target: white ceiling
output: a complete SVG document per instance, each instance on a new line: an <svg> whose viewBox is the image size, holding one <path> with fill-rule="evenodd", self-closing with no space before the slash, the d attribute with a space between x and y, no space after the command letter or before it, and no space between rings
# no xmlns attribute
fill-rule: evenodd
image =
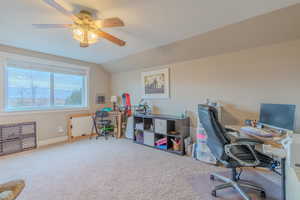
<svg viewBox="0 0 300 200"><path fill-rule="evenodd" d="M142 51L171 43L175 41L181 40L231 24L239 22L252 17L295 4L300 2L300 0L252 0L248 1L238 0L228 0L224 1L216 0L65 0L76 12L81 8L91 8L98 11L97 15L103 17L112 17L117 16L124 20L126 26L121 28L114 28L106 29L106 31L119 37L127 42L126 47L119 47L109 42L102 40L88 48L80 48L78 43L72 39L70 30L59 29L39 30L32 27L31 24L40 23L70 23L69 19L46 4L41 0L7 0L1 2L0 23L1 27L0 36L0 43L17 47L81 60L100 64L109 61L125 57Z"/></svg>
<svg viewBox="0 0 300 200"><path fill-rule="evenodd" d="M300 4L294 5L248 19L238 23L228 25L224 27L220 28L182 40L158 47L146 50L120 59L118 59L101 64L102 67L111 72L119 72L158 66L169 65L174 63L214 56L242 50L280 43L292 40L296 40L300 39Z"/></svg>

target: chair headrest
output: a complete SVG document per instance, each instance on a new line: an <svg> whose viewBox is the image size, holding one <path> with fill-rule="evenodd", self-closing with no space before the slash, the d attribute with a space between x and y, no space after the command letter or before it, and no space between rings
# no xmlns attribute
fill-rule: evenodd
<svg viewBox="0 0 300 200"><path fill-rule="evenodd" d="M217 112L216 108L212 106L205 104L199 104L198 106L198 110L209 112Z"/></svg>

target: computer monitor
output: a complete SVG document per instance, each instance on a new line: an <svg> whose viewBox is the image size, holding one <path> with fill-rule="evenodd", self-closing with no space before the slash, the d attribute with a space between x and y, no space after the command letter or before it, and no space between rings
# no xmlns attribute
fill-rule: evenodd
<svg viewBox="0 0 300 200"><path fill-rule="evenodd" d="M287 130L294 130L295 126L294 127L295 119L295 111L296 107L295 105L285 104L261 104L260 111L260 117L259 122L264 125L271 127L276 128Z"/></svg>

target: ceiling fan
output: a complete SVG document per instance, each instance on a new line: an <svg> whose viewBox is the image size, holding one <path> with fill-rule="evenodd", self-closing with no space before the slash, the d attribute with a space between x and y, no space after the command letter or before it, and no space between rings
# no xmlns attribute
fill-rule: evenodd
<svg viewBox="0 0 300 200"><path fill-rule="evenodd" d="M80 47L87 47L91 44L98 42L99 38L104 38L115 44L123 47L126 43L125 41L121 40L116 37L101 30L102 28L117 27L125 26L122 20L116 17L112 18L100 19L94 19L92 15L89 11L81 10L78 14L74 14L64 6L56 0L42 0L46 3L57 10L61 13L71 18L74 24L33 24L34 27L39 28L70 28L73 33L73 38L80 42Z"/></svg>

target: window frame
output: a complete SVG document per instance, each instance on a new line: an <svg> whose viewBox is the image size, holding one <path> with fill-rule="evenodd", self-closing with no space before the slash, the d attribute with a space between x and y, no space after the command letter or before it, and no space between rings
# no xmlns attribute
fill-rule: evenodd
<svg viewBox="0 0 300 200"><path fill-rule="evenodd" d="M6 113L17 113L40 112L44 112L67 111L73 111L88 110L90 109L89 96L89 77L90 73L89 72L89 68L84 68L86 73L82 74L77 74L71 73L71 69L69 74L67 70L71 67L65 67L63 66L59 67L64 69L64 72L57 71L50 71L44 68L43 66L47 66L47 64L37 64L41 67L34 67L34 68L18 66L11 66L6 62L4 65L2 74L3 78L3 104L2 110ZM14 109L8 107L8 68L12 67L11 68L25 69L37 71L42 71L51 73L50 74L50 105L48 106L40 107L36 106L23 108L18 108ZM61 74L74 75L83 76L83 98L82 97L83 104L78 106L74 105L67 106L63 105L60 106L54 105L54 73ZM28 62L22 62L26 64ZM72 71L74 71L74 68L72 68Z"/></svg>

